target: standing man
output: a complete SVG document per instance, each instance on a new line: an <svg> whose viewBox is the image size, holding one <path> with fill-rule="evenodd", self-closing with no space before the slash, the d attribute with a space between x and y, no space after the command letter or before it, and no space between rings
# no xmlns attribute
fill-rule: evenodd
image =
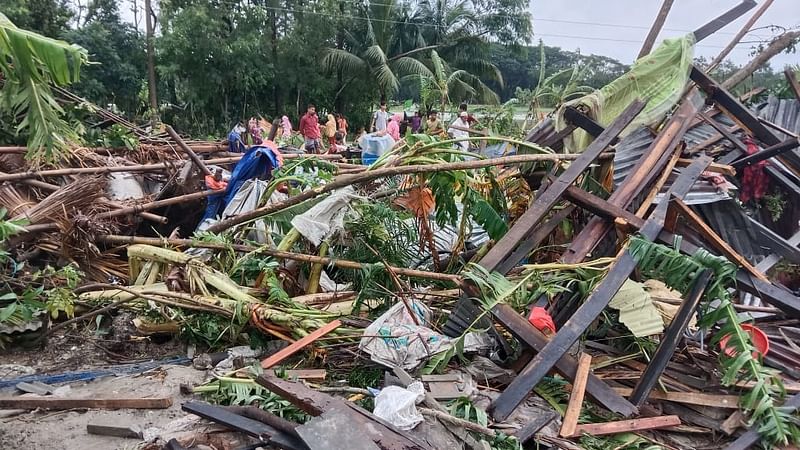
<svg viewBox="0 0 800 450"><path fill-rule="evenodd" d="M321 140L321 135L315 105L309 104L307 108L307 112L301 118L299 125L299 132L304 138L306 152L315 154L320 153L322 149Z"/></svg>
<svg viewBox="0 0 800 450"><path fill-rule="evenodd" d="M468 107L466 103L461 103L459 106L459 117L462 117L462 113L467 113L466 123L468 124L468 128L472 128L478 121L477 120L474 116L468 113L467 109Z"/></svg>
<svg viewBox="0 0 800 450"><path fill-rule="evenodd" d="M384 131L386 129L389 117L387 110L387 106L385 101L381 101L380 106L380 110L374 113L371 127L371 131L374 132Z"/></svg>

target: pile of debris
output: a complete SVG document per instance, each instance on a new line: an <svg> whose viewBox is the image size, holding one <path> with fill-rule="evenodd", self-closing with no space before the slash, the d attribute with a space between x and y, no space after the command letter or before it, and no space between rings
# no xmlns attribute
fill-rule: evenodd
<svg viewBox="0 0 800 450"><path fill-rule="evenodd" d="M429 136L409 135L367 168L347 154L307 155L272 139L237 154L238 143L184 141L168 126L166 135L151 135L107 112L104 118L124 125L139 141L133 148L75 149L61 168L31 170L22 157L25 148L1 147L0 204L4 209L4 282L9 293L0 305L0 343L11 344L32 332L38 341L81 323L96 335L124 315L140 341L179 335L191 342L189 355L147 363L62 373L1 373L0 388L16 388L29 394L0 397L0 408L20 410L55 409L173 408L173 396L188 398L180 407L193 416L86 423L88 433L107 439L139 439L142 448L425 449L450 448L746 448L800 443L795 411L800 405L800 299L786 286L799 281L787 267L800 263L800 215L792 208L751 210L752 200L771 195L791 205L800 200L800 90L792 72L786 73L799 98L744 106L758 91L737 98L691 62L693 45L755 6L747 0L687 37L666 41L605 89L562 106L521 141L473 130L473 144L504 143L516 154L482 159ZM74 397L51 385L83 382L111 375L141 375L164 382L173 366L191 363L199 375L177 392Z"/></svg>

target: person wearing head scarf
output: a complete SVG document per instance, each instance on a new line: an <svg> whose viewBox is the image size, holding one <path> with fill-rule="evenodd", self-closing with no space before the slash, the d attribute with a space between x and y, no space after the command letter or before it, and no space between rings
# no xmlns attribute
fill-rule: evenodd
<svg viewBox="0 0 800 450"><path fill-rule="evenodd" d="M387 126L386 130L388 135L389 135L396 141L400 140L400 124L403 119L403 115L399 113L395 113L391 118Z"/></svg>
<svg viewBox="0 0 800 450"><path fill-rule="evenodd" d="M287 140L291 138L292 132L292 126L290 121L288 117L284 115L281 120L282 136L283 139Z"/></svg>
<svg viewBox="0 0 800 450"><path fill-rule="evenodd" d="M469 132L463 130L469 129L468 117L468 113L466 111L462 111L457 119L452 123L450 128L447 130L448 134L457 139L462 138L469 138ZM455 144L458 146L464 151L469 151L469 141L462 141ZM459 127L457 129L452 127Z"/></svg>
<svg viewBox="0 0 800 450"><path fill-rule="evenodd" d="M333 114L327 114L327 121L325 125L325 135L328 139L329 145L331 146L335 145L336 124L335 118Z"/></svg>

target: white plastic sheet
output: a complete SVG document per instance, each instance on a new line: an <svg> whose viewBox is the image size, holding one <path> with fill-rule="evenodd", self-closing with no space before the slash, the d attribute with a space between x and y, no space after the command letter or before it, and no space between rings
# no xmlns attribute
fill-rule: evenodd
<svg viewBox="0 0 800 450"><path fill-rule="evenodd" d="M320 245L324 239L330 236L343 228L345 216L349 210L349 206L352 199L356 197L355 190L351 185L334 191L331 195L320 202L304 213L294 217L291 222L292 226L299 231L300 234L310 242L316 246Z"/></svg>
<svg viewBox="0 0 800 450"><path fill-rule="evenodd" d="M404 388L396 386L390 386L381 390L375 399L375 407L373 412L376 416L389 422L402 430L410 430L425 420L415 406L424 398L424 388L421 382L416 381L409 384L408 388Z"/></svg>

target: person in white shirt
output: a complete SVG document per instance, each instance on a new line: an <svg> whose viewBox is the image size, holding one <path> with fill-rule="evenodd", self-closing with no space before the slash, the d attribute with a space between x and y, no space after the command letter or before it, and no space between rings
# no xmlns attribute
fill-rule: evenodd
<svg viewBox="0 0 800 450"><path fill-rule="evenodd" d="M372 132L384 131L386 129L389 118L389 114L387 110L387 106L385 101L382 101L380 105L380 110L374 113L372 123L370 128Z"/></svg>
<svg viewBox="0 0 800 450"><path fill-rule="evenodd" d="M459 117L453 122L447 132L451 136L456 139L469 137L469 132L458 129L452 128L453 126L458 127L464 129L469 129L468 117L468 113L464 111L460 113ZM463 151L469 151L469 141L462 141L455 144Z"/></svg>

